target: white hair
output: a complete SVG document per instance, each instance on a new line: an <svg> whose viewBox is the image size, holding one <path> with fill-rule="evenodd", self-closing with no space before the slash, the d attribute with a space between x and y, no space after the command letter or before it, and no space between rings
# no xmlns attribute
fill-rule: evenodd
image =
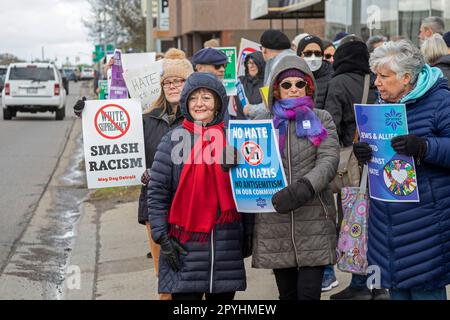
<svg viewBox="0 0 450 320"><path fill-rule="evenodd" d="M401 79L404 75L408 74L412 77L410 83L414 85L417 81L420 73L425 64L425 61L423 56L419 49L411 42L406 40L394 41L387 42L373 51L369 61L371 69L375 74L378 68L385 67L396 73L398 79Z"/></svg>
<svg viewBox="0 0 450 320"><path fill-rule="evenodd" d="M431 17L427 17L422 20L422 25L423 27L432 28L430 29L434 32L432 33L437 33L443 35L445 31L445 24L444 20L440 17L434 16L429 16Z"/></svg>
<svg viewBox="0 0 450 320"><path fill-rule="evenodd" d="M421 51L425 59L428 64L433 64L440 58L448 54L448 48L443 38L440 34L433 34L431 37L426 39L423 43L421 47Z"/></svg>

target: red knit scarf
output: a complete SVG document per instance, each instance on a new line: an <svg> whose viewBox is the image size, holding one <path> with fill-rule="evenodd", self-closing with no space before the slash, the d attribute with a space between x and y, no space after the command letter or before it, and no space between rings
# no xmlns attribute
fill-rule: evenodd
<svg viewBox="0 0 450 320"><path fill-rule="evenodd" d="M216 224L222 224L231 223L240 219L240 215L237 211L233 198L229 174L222 171L220 162L226 141L222 123L208 127L202 127L184 119L183 127L190 132L195 134L197 139L189 157L184 164L179 183L169 214L170 236L176 237L182 243L192 240L204 243L208 240L210 233Z"/></svg>

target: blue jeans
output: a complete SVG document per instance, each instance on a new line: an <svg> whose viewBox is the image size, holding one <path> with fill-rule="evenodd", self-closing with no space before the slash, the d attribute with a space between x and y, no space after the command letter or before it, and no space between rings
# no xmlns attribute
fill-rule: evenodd
<svg viewBox="0 0 450 320"><path fill-rule="evenodd" d="M367 286L367 281L368 277L365 275L352 274L352 279L350 285L351 288L360 289L368 289Z"/></svg>
<svg viewBox="0 0 450 320"><path fill-rule="evenodd" d="M390 290L391 300L447 300L446 287L429 291L410 289L412 290Z"/></svg>

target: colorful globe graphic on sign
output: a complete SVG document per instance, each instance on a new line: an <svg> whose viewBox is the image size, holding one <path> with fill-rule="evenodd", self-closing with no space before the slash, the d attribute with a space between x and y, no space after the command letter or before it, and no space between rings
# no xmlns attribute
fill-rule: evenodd
<svg viewBox="0 0 450 320"><path fill-rule="evenodd" d="M390 191L392 193L397 196L409 196L416 190L417 186L417 179L415 171L413 166L409 162L402 160L391 160L385 167L383 175L385 184Z"/></svg>

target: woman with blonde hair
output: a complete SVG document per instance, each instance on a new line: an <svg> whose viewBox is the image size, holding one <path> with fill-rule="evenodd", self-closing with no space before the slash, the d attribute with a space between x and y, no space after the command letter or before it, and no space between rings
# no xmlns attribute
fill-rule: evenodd
<svg viewBox="0 0 450 320"><path fill-rule="evenodd" d="M421 51L425 59L426 63L433 67L438 67L444 74L450 80L450 56L448 53L448 48L444 39L440 34L435 34L424 41L421 47Z"/></svg>

